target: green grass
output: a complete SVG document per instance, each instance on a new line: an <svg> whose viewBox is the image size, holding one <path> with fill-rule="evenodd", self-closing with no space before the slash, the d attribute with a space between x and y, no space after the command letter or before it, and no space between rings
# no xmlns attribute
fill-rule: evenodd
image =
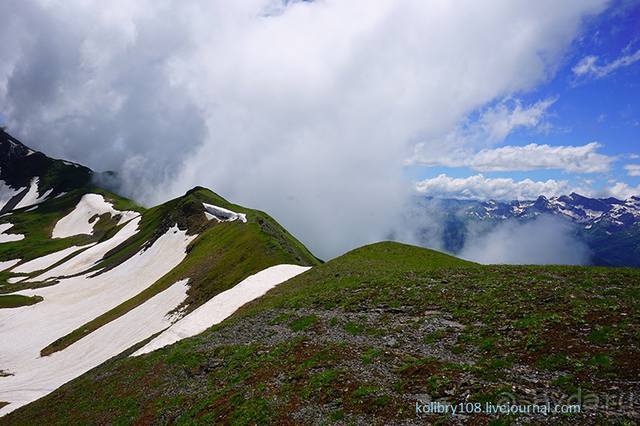
<svg viewBox="0 0 640 426"><path fill-rule="evenodd" d="M432 344L435 343L443 338L448 334L445 330L436 330L424 336L423 339L424 343L428 344Z"/></svg>
<svg viewBox="0 0 640 426"><path fill-rule="evenodd" d="M304 316L292 321L289 325L292 331L297 332L306 330L310 328L315 325L318 321L318 317L314 315L310 315L308 316Z"/></svg>
<svg viewBox="0 0 640 426"><path fill-rule="evenodd" d="M350 334L354 335L358 335L363 333L365 329L365 326L359 323L351 321L350 321L344 324L344 330Z"/></svg>
<svg viewBox="0 0 640 426"><path fill-rule="evenodd" d="M381 356L382 352L380 349L373 348L369 348L362 356L361 359L363 364L367 365L372 363L375 359Z"/></svg>
<svg viewBox="0 0 640 426"><path fill-rule="evenodd" d="M8 295L0 295L0 308L14 308L23 306L27 306L35 304L43 300L43 298L39 296Z"/></svg>
<svg viewBox="0 0 640 426"><path fill-rule="evenodd" d="M456 268L477 268L478 265L438 252L398 243L385 242L359 248L276 287L258 302L249 304L242 309L240 315L253 314L261 310L279 307L301 308L307 306L331 308L342 308L348 310L361 304L373 304L377 302L394 307L406 302L406 297L428 298L429 294L424 295L417 289L405 291L402 297L395 297L389 290L401 288L413 277L405 275L410 271L415 270L426 272ZM347 332L362 332L363 326L359 324L346 324ZM356 289L363 290L354 293Z"/></svg>

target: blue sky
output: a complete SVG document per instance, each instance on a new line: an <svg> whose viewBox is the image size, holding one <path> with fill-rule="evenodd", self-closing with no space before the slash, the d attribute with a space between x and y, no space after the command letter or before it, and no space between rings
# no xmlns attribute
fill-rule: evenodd
<svg viewBox="0 0 640 426"><path fill-rule="evenodd" d="M595 141L601 145L596 152L614 158L607 172L586 173L556 169L538 169L519 171L485 171L481 174L487 179L508 178L518 181L529 178L534 181L567 181L570 188L577 188L596 196L615 195L622 197L629 194L630 189L611 193L610 188L617 183L623 183L635 189L640 186L640 176L630 176L624 166L630 164L640 164L640 158L632 158L640 153L640 54L640 2L619 1L613 3L604 13L588 19L551 77L531 90L510 95L525 107L544 100L553 100L536 126L514 128L504 139L493 144L492 148L507 146L524 146L532 143L556 146L581 146ZM468 167L422 166L407 166L407 174L413 179L419 180L430 179L442 174L452 178L464 179L480 173ZM581 75L576 67L589 56L597 57L594 61L595 67ZM501 103L504 99L497 99L491 104L484 106L469 116L470 123L476 122L483 112ZM628 61L616 67L602 68L626 57Z"/></svg>

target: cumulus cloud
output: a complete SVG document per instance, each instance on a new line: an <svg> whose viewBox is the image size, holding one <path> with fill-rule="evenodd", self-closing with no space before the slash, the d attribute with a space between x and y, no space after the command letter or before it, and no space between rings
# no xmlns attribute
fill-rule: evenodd
<svg viewBox="0 0 640 426"><path fill-rule="evenodd" d="M250 0L239 2L216 1L122 0L8 0L0 3L3 24L0 28L0 111L12 131L39 150L86 164L98 170L111 169L124 173L126 194L148 203L166 200L197 184L210 187L237 202L269 211L321 256L331 256L357 245L380 239L411 192L401 169L415 142L425 140L424 153L435 153L448 142L439 139L471 112L488 103L532 88L553 74L586 15L602 11L605 0L520 2L497 1L490 7L475 1L464 1L453 6L447 1L300 1ZM493 126L487 117L487 134L499 139L509 128L534 124L545 105L532 109L512 104L505 113L499 105L494 114L511 116L506 125Z"/></svg>
<svg viewBox="0 0 640 426"><path fill-rule="evenodd" d="M600 78L604 77L620 68L629 66L640 60L640 50L638 50L631 54L621 56L610 62L599 65L598 62L599 58L597 56L591 55L585 57L578 62L572 69L576 77L586 77L590 76L596 78Z"/></svg>
<svg viewBox="0 0 640 426"><path fill-rule="evenodd" d="M552 98L539 101L524 108L519 100L515 100L515 105L509 109L508 103L503 101L496 106L488 109L483 112L478 122L472 127L472 131L480 135L474 135L475 138L483 137L492 142L498 142L503 140L516 129L521 128L534 128L540 125L543 121L548 109L557 99Z"/></svg>
<svg viewBox="0 0 640 426"><path fill-rule="evenodd" d="M628 175L633 177L640 176L640 164L628 164L623 167L627 171Z"/></svg>
<svg viewBox="0 0 640 426"><path fill-rule="evenodd" d="M498 200L528 200L535 199L542 195L549 197L561 195L576 191L585 192L571 187L567 181L559 181L551 179L544 181L535 181L528 179L517 181L510 178L488 178L480 174L464 178L454 178L441 173L437 177L421 181L416 184L416 190L425 195L440 198L474 199L481 200L491 199Z"/></svg>
<svg viewBox="0 0 640 426"><path fill-rule="evenodd" d="M614 182L609 186L600 191L599 195L603 197L613 197L618 199L623 200L627 199L633 196L640 196L640 185L635 186L635 187L624 182Z"/></svg>
<svg viewBox="0 0 640 426"><path fill-rule="evenodd" d="M440 157L424 161L420 164L427 166L468 167L474 170L483 172L504 171L527 171L539 169L557 169L570 172L585 173L603 173L609 171L612 163L616 158L598 153L597 150L603 146L595 141L581 146L552 146L544 144L531 144L524 146L506 146L494 149L485 149L475 153L470 153L466 151L456 151Z"/></svg>
<svg viewBox="0 0 640 426"><path fill-rule="evenodd" d="M590 254L588 247L575 236L573 226L565 220L545 215L528 222L506 221L487 232L469 236L459 256L463 258L485 264L589 264Z"/></svg>

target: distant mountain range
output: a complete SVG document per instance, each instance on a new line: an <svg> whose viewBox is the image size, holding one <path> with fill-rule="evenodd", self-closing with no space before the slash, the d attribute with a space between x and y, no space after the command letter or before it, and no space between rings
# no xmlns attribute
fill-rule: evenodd
<svg viewBox="0 0 640 426"><path fill-rule="evenodd" d="M421 200L426 203L436 202L445 216L443 238L444 249L452 253L458 253L464 246L471 224L482 224L483 229L488 230L507 221L527 222L544 215L549 215L566 221L574 226L575 236L589 247L591 254L591 263L595 265L610 266L640 266L640 197L636 196L623 200L612 198L599 199L586 197L576 193L570 195L548 198L542 195L535 200L517 201L483 201L450 199L436 200L429 198Z"/></svg>

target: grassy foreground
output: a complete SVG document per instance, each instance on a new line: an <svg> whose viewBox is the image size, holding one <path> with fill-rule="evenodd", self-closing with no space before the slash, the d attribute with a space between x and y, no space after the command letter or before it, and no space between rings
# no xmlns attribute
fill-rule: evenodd
<svg viewBox="0 0 640 426"><path fill-rule="evenodd" d="M0 424L130 424L213 424L309 423L314 424L506 424L528 422L555 424L633 424L638 421L640 364L636 361L640 342L640 270L572 267L480 266L432 251L395 243L381 243L363 247L317 267L283 284L235 314L230 319L200 335L142 357L116 357L47 396L0 419ZM417 412L416 403L434 400L452 403L579 404L580 413L497 415L482 413L452 416Z"/></svg>

